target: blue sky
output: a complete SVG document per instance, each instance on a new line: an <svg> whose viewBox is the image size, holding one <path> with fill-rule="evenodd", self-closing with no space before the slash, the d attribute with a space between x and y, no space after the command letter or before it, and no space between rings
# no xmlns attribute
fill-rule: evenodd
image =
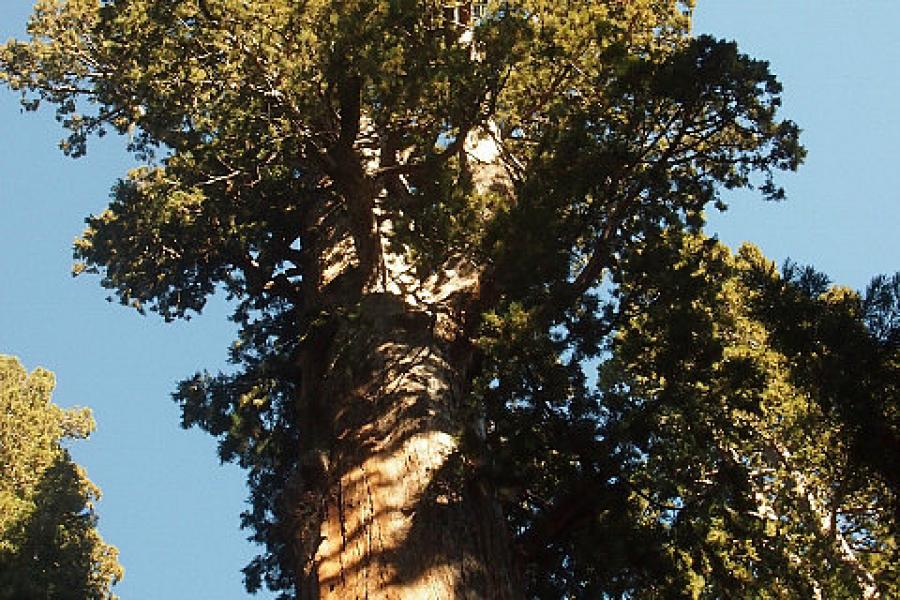
<svg viewBox="0 0 900 600"><path fill-rule="evenodd" d="M201 432L180 430L178 409L168 397L176 381L199 369L223 367L233 332L221 303L213 302L206 314L187 323L166 324L104 301L106 294L92 277L71 278L71 241L81 231L85 215L103 210L111 183L134 165L119 139L95 141L85 159L68 160L55 148L60 134L50 111L21 115L14 95L0 88L0 352L19 356L29 369L42 365L56 372L59 381L55 399L60 405L91 405L99 428L90 441L75 444L73 454L105 492L100 509L102 533L121 550L127 577L117 590L124 600L225 600L244 597L239 570L254 552L237 525L245 494L240 471L217 464L213 441ZM897 114L900 4L894 0L710 0L700 1L694 30L736 39L750 55L768 60L786 87L784 114L800 123L810 156L799 174L781 177L790 198L781 204L764 203L751 195L737 194L728 213L711 217L712 228L731 246L750 239L778 262L789 256L829 273L835 281L860 289L873 274L900 270L900 172L896 142L900 137L900 118ZM0 39L21 34L31 0L3 0L0 10Z"/></svg>
<svg viewBox="0 0 900 600"><path fill-rule="evenodd" d="M809 155L798 174L782 177L789 199L781 204L764 203L747 194L739 194L728 213L711 216L711 224L725 242L734 245L751 240L780 263L788 256L801 263L811 263L830 275L834 281L856 289L863 288L874 274L900 271L900 168L898 98L900 94L900 40L896 30L900 17L900 3L893 0L699 0L694 30L737 40L745 53L768 60L785 87L783 114L799 123Z"/></svg>

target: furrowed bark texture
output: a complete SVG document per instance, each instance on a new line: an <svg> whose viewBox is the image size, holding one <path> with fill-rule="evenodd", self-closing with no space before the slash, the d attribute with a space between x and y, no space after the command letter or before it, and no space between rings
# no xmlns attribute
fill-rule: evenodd
<svg viewBox="0 0 900 600"><path fill-rule="evenodd" d="M378 158L346 151L343 160L371 166L354 171L369 183L343 177L345 169L333 173L347 209L324 207L307 225L306 296L315 300L305 311L330 315L310 339L299 363L302 370L301 413L306 446L304 463L321 463L321 477L304 475L305 487L288 513L307 516L293 523L298 594L301 599L503 599L519 597L504 518L461 440L478 416L466 402L473 352L462 318L472 304L480 279L476 270L459 259L449 261L428 278L417 276L402 254L390 251L391 222L378 202L388 191L372 184L371 167ZM497 178L498 166L486 165L474 173L480 188Z"/></svg>
<svg viewBox="0 0 900 600"><path fill-rule="evenodd" d="M324 386L334 402L332 442L329 454L330 485L325 497L321 541L314 560L320 599L512 598L508 545L502 517L491 498L472 475L471 467L458 444L466 416L461 400L465 392L466 354L436 332L436 320L426 312L413 310L392 294L367 296L357 325L337 337L338 353Z"/></svg>

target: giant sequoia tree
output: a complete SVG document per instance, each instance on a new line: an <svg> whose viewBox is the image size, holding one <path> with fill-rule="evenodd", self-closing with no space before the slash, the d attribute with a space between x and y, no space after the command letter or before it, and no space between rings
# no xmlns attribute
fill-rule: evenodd
<svg viewBox="0 0 900 600"><path fill-rule="evenodd" d="M628 331L625 304L607 294L620 286L634 251L669 230L697 229L722 188L757 187L766 198L781 198L772 173L797 167L803 155L794 123L777 119L780 87L765 63L743 56L733 43L689 36L690 0L453 2L398 0L39 0L29 27L30 41L6 43L0 54L1 74L31 108L50 101L68 132L63 151L81 156L90 137L110 130L130 135L130 149L147 163L115 184L108 210L91 218L76 246L77 271L97 272L123 303L168 319L187 318L218 290L232 298L241 334L230 349L236 370L223 375L198 374L178 386L184 426L200 426L220 439L220 454L248 468L251 506L242 519L266 551L245 570L251 591L263 585L303 598L496 598L582 596L623 593L713 595L755 575L752 554L742 557L747 571L727 579L721 565L704 570L685 556L738 560L698 532L702 522L734 509L721 495L778 494L745 482L723 482L682 528L671 513L651 514L667 501L689 505L672 452L660 464L649 459L667 443L680 444L677 431L653 428L669 398L636 400L647 377L630 368L628 340L598 389L584 369L606 355L611 333ZM782 586L806 590L811 583L805 566L825 555L804 547L766 563ZM710 525L720 535L756 536L760 523L737 530ZM730 454L730 429L703 451ZM854 422L859 458L864 463L866 423ZM760 377L756 360L729 377ZM847 562L852 581L870 582ZM762 416L747 431L768 431Z"/></svg>

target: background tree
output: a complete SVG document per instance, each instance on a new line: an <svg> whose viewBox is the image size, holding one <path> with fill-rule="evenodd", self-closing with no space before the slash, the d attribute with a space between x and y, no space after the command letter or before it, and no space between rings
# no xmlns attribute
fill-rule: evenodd
<svg viewBox="0 0 900 600"><path fill-rule="evenodd" d="M62 149L78 157L90 135L112 129L132 135L132 149L148 163L115 186L109 210L92 218L76 249L80 269L96 271L124 303L174 319L202 310L207 295L223 287L235 301L241 335L233 346L234 374L197 374L178 389L185 425L199 425L221 438L221 456L249 468L252 506L243 519L268 551L246 569L250 590L265 584L307 597L389 596L514 597L521 595L520 572L532 594L547 594L546 585L588 589L629 583L601 575L606 563L574 561L575 549L595 541L571 538L570 498L596 504L596 473L609 472L614 456L595 443L602 418L579 364L604 352L599 287L635 244L668 227L697 227L721 188L758 184L765 197L780 198L772 171L795 168L802 157L796 125L776 118L780 87L764 63L742 56L733 44L688 36L690 3L664 1L548 3L528 0L490 4L478 25L448 19L441 3L368 0L246 1L41 0L30 25L31 41L6 43L0 52L3 77L33 106L49 100L69 133ZM545 580L555 561L583 571ZM562 533L571 545L552 545Z"/></svg>
<svg viewBox="0 0 900 600"><path fill-rule="evenodd" d="M897 345L884 345L881 330L872 327L866 307L878 302L896 316L899 277L877 278L864 298L842 288L829 288L827 276L787 264L782 277L754 246L744 245L735 256L714 240L670 231L629 255L617 288L616 335L611 345L612 357L601 364L602 408L606 414L603 438L619 459L613 480L627 490L628 507L651 535L672 570L664 577L650 577L640 590L697 597L893 597L897 580L897 494L895 457L900 444L896 391L884 382L897 380ZM836 395L854 385L864 388L859 393Z"/></svg>
<svg viewBox="0 0 900 600"><path fill-rule="evenodd" d="M62 409L51 402L51 394L55 384L53 374L40 368L28 375L16 358L0 355L0 597L9 599L28 598L85 598L114 599L111 588L124 574L117 560L118 550L103 542L97 530L94 503L100 498L100 490L88 480L82 468L75 464L62 444L66 440L87 438L94 426L89 409Z"/></svg>

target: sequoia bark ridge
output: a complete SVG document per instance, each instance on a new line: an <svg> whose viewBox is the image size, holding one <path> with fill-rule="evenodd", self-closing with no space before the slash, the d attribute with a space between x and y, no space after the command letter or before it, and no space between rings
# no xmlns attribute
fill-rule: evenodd
<svg viewBox="0 0 900 600"><path fill-rule="evenodd" d="M467 353L437 331L435 318L423 311L414 311L390 293L365 297L357 324L336 337L336 355L323 385L333 403L331 442L328 460L330 476L324 499L320 541L312 566L320 598L513 598L510 564L502 517L488 493L479 485L459 444L467 413L464 402Z"/></svg>

